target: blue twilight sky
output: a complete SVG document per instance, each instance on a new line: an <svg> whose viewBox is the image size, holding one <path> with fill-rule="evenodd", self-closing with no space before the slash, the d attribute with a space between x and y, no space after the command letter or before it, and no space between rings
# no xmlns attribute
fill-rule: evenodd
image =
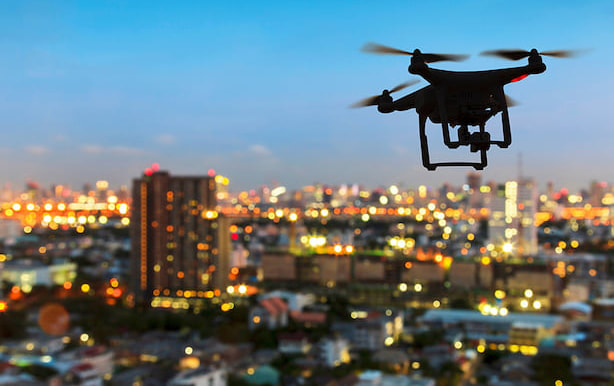
<svg viewBox="0 0 614 386"><path fill-rule="evenodd" d="M570 60L544 58L549 70L506 87L506 92L522 104L510 110L513 139L511 149L491 149L483 179L501 181L517 176L520 162L523 174L573 189L585 188L593 179L613 183L614 141L611 112L614 107L614 2L610 1L387 1L180 1L83 1L4 1L0 3L0 164L0 182L21 186L26 179L77 186L107 178L113 187L128 183L154 161L174 174L204 174L211 167L231 179L231 190L252 188L275 181L294 188L318 181L331 184L361 183L369 187L398 183L408 186L464 183L468 168L441 169L428 173L420 162L417 114L413 110L382 116L374 108L348 109L350 103L410 79L407 57L367 55L359 49L370 40L409 50L472 54L464 63L437 63L432 66L453 70L478 70L513 66L517 63L477 56L480 51L497 48L592 49L587 54ZM430 135L436 160L470 159L467 150L442 150L440 128Z"/></svg>

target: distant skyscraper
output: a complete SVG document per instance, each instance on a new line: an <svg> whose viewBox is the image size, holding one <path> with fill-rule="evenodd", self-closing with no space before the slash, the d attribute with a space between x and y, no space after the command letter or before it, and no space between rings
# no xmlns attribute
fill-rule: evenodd
<svg viewBox="0 0 614 386"><path fill-rule="evenodd" d="M469 172L467 175L467 183L469 187L469 188L474 190L474 192L479 191L481 184L482 177L481 173L477 172Z"/></svg>
<svg viewBox="0 0 614 386"><path fill-rule="evenodd" d="M227 220L221 219L216 211L216 202L215 179L209 176L199 176L181 177L170 176L168 172L148 170L141 178L133 180L133 217L131 221L132 251L132 286L137 302L148 302L154 297L160 296L175 297L197 297L205 291L217 289L225 289L229 267L230 245Z"/></svg>
<svg viewBox="0 0 614 386"><path fill-rule="evenodd" d="M537 202L537 190L536 183L531 179L521 179L517 181L509 181L493 190L490 208L491 212L489 222L489 243L494 245L498 249L507 244L511 245L515 254L524 255L536 254L537 250L537 230L535 224L535 218Z"/></svg>
<svg viewBox="0 0 614 386"><path fill-rule="evenodd" d="M535 219L537 211L538 197L537 184L533 179L527 178L523 178L518 180L518 194L517 199L519 219L518 228L518 240L517 240L519 251L524 255L530 255L538 253L537 227L535 225Z"/></svg>

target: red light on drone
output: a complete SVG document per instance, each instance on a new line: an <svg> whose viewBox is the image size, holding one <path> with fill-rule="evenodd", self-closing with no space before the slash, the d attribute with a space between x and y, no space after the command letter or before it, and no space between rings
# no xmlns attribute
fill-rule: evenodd
<svg viewBox="0 0 614 386"><path fill-rule="evenodd" d="M528 78L528 74L523 74L518 77L511 80L511 82L517 82L526 78L527 76Z"/></svg>

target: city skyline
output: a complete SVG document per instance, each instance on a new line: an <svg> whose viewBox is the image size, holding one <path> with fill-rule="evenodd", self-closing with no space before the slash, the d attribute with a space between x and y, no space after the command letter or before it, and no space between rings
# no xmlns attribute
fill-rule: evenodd
<svg viewBox="0 0 614 386"><path fill-rule="evenodd" d="M0 56L0 124L5 135L0 160L4 166L0 181L18 186L30 178L46 186L55 183L80 187L85 181L108 180L114 185L127 185L154 161L177 175L200 175L212 168L231 179L230 190L245 190L275 181L295 189L318 181L332 185L357 183L372 187L394 184L439 186L446 182L462 185L470 168L453 168L427 172L420 163L416 113L406 112L384 117L372 109L347 109L351 103L411 78L407 58L368 56L359 50L368 40L408 49L472 54L465 63L445 63L434 67L455 70L467 70L511 67L514 63L477 56L480 51L496 48L593 49L571 60L545 59L548 70L505 89L520 105L510 110L513 142L509 149L492 149L482 181L514 179L520 174L536 178L542 189L547 180L576 192L596 180L612 183L609 167L614 161L613 136L600 121L614 100L608 91L614 84L609 72L614 60L608 16L614 9L609 2L595 1L572 5L516 3L512 4L476 1L465 4L446 2L434 5L393 2L383 6L360 1L349 6L319 2L304 6L275 2L265 5L240 2L234 7L187 2L169 8L165 3L89 4L28 2L4 5L0 49L9 54ZM437 151L438 131L430 129L436 157L455 157L456 151Z"/></svg>

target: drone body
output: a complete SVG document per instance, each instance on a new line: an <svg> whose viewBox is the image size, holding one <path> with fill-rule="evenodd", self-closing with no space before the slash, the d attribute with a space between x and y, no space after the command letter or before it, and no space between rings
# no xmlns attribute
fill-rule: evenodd
<svg viewBox="0 0 614 386"><path fill-rule="evenodd" d="M456 61L463 60L465 56L423 53L418 50L410 52L371 43L365 46L364 50L371 53L412 55L411 61L408 71L412 74L419 75L431 84L394 101L390 93L406 87L409 83L397 87L389 91L385 89L382 94L359 102L358 106L376 105L380 113L386 113L415 109L419 117L420 136L423 165L430 171L442 166L469 166L481 171L487 164L487 152L492 144L505 149L511 144L511 133L508 110L508 99L505 95L503 88L506 84L524 79L527 75L543 73L546 69L540 55L563 57L570 56L571 52L565 51L539 52L534 49L530 51L512 50L489 51L483 54L501 56L509 59L516 60L528 57L528 62L526 66L483 71L457 72L431 68L427 63L448 60ZM444 142L447 147L452 149L469 145L471 152L480 152L480 162L447 162L431 163L426 132L426 119L441 125ZM485 128L487 120L501 112L503 132L503 140L493 141ZM457 140L451 140L450 127L458 127ZM470 127L477 127L472 133Z"/></svg>

